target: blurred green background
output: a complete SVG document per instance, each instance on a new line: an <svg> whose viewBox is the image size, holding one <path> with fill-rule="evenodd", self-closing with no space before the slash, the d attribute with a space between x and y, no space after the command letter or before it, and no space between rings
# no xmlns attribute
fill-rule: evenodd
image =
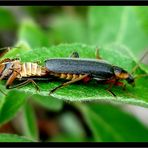
<svg viewBox="0 0 148 148"><path fill-rule="evenodd" d="M22 96L13 90L7 97L0 96L0 141L3 142L18 141L16 142L39 141L70 142L84 142L88 141L99 142L111 142L148 141L148 109L132 105L118 104L113 104L109 102L99 102L95 101L89 102L73 102L51 99L49 101L48 97L37 96L29 97L26 102L27 95ZM112 45L113 43L122 46L126 46L134 56L138 59L147 51L148 43L148 7L122 6L118 7L108 6L98 6L94 7L84 6L60 6L56 7L48 6L24 6L0 6L0 47L14 46L17 44L25 44L26 47L34 49L34 48L49 47L54 45L58 45L62 43L81 43L101 47ZM146 65L148 62L147 57L143 61Z"/></svg>

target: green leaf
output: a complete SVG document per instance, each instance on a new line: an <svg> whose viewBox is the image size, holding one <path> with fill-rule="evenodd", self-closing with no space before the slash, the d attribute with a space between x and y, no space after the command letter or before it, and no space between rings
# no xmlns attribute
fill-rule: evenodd
<svg viewBox="0 0 148 148"><path fill-rule="evenodd" d="M45 46L47 46L48 48L49 44L48 37L42 29L41 31L41 29L38 25L33 22L34 21L28 20L27 19L23 21L18 32L18 37L19 41L23 41L28 43L31 48L37 48Z"/></svg>
<svg viewBox="0 0 148 148"><path fill-rule="evenodd" d="M15 135L16 134L0 134L0 142L34 142L36 141L31 141L33 140L27 138L27 137Z"/></svg>
<svg viewBox="0 0 148 148"><path fill-rule="evenodd" d="M87 33L85 23L83 19L78 17L78 16L71 17L71 15L69 15L65 14L67 15L62 15L55 17L56 18L52 20L49 25L49 39L52 44L54 43L55 44L64 43L81 42L86 43L88 38L87 39L86 31Z"/></svg>
<svg viewBox="0 0 148 148"><path fill-rule="evenodd" d="M135 7L135 9L137 16L139 20L140 25L141 25L144 32L148 35L148 21L147 23L148 11L147 6L137 6L139 7Z"/></svg>
<svg viewBox="0 0 148 148"><path fill-rule="evenodd" d="M4 54L1 58L1 59L10 58L20 58L20 54L25 54L25 52L28 52L26 51L31 50L30 46L26 43L28 42L25 42L21 41L17 43L15 47L10 50L8 50L10 51L6 53L8 54Z"/></svg>
<svg viewBox="0 0 148 148"><path fill-rule="evenodd" d="M123 111L118 107L116 106L111 106L103 104L93 103L94 104L84 105L78 104L78 107L81 111L83 115L85 120L89 126L91 130L95 141L100 142L144 142L148 141L148 128L146 127L139 121L131 115L130 114Z"/></svg>
<svg viewBox="0 0 148 148"><path fill-rule="evenodd" d="M5 101L5 98L4 93L3 95L1 91L0 94L0 113L1 111L1 110ZM5 89L1 86L0 85L0 90L4 91L2 90Z"/></svg>
<svg viewBox="0 0 148 148"><path fill-rule="evenodd" d="M7 122L13 118L16 114L20 108L25 102L25 98L26 99L28 95L22 92L22 93L19 92L15 90L13 90L9 92L5 98L5 100L1 108L0 113L0 125L1 125Z"/></svg>
<svg viewBox="0 0 148 148"><path fill-rule="evenodd" d="M34 101L45 108L53 111L60 111L62 109L63 105L63 101L62 100L58 100L52 97L48 96L34 95L33 98Z"/></svg>
<svg viewBox="0 0 148 148"><path fill-rule="evenodd" d="M23 132L26 137L30 137L29 138L37 141L38 140L38 136L39 136L37 125L37 121L34 109L33 108L29 103L28 103L24 105L23 111L22 122L23 128Z"/></svg>
<svg viewBox="0 0 148 148"><path fill-rule="evenodd" d="M120 44L121 45L125 45L130 48L134 54L138 56L141 52L143 50L147 47L147 42L148 34L145 33L145 30L141 22L141 21L146 22L147 22L147 18L145 16L145 20L143 19L144 17L139 17L137 10L143 12L143 7L139 7L121 6L103 6L105 7L99 6L95 6L97 7L92 6L89 10L88 17L88 21L89 27L88 32L89 30L90 43L95 44L98 46L103 46L103 47L109 44L116 43ZM141 15L144 16L145 14Z"/></svg>
<svg viewBox="0 0 148 148"><path fill-rule="evenodd" d="M109 93L105 90L108 86L106 85L97 84L97 83L92 81L86 85L82 83L76 83L60 89L51 95L52 97L64 100L75 101L85 101L90 100L88 101L99 100L110 101L122 103L128 103L135 104L147 107L148 105L148 83L146 83L148 80L147 76L137 80L136 83L136 87L134 88L128 85L127 86L127 90L123 91L121 87L116 87L118 86L113 87L112 90L117 96L118 97L114 97ZM78 51L80 55L80 57L85 58L93 58L94 60L95 54L95 47L91 46L88 46L84 44L61 44L61 45L48 48L40 48L31 50L24 54L20 54L21 60L26 62L30 61L34 62L35 61L40 61L44 66L44 60L46 60L49 58L55 58L67 57L74 51ZM100 54L103 59L108 61L113 64L121 67L130 72L131 70L135 65L137 61L137 60L127 47L116 45L111 45L113 46L108 46L108 48L100 49ZM41 90L40 92L36 92L32 84L25 86L18 90L27 92L33 94L39 94L43 96L49 96L49 90L51 90L55 87L61 84L62 82L57 81L46 83L48 82L39 81L41 82L37 82ZM146 68L142 68L138 70L138 73L146 73ZM43 51L45 52L40 52Z"/></svg>
<svg viewBox="0 0 148 148"><path fill-rule="evenodd" d="M0 30L3 31L1 30L6 30L11 29L11 30L15 28L16 26L16 19L12 13L9 9L6 9L1 7L0 10Z"/></svg>
<svg viewBox="0 0 148 148"><path fill-rule="evenodd" d="M79 118L77 118L72 112L68 112L63 114L61 114L63 115L59 117L58 121L61 128L63 132L63 134L66 134L72 137L80 137L78 138L83 139L85 136L85 132L83 128L81 122L80 124Z"/></svg>

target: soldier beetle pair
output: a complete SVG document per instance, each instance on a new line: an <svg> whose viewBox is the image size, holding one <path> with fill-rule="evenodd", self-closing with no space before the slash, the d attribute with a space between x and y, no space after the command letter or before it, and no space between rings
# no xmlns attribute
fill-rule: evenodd
<svg viewBox="0 0 148 148"><path fill-rule="evenodd" d="M53 79L57 77L57 78L69 80L69 81L62 84L51 90L49 94L53 93L54 92L63 87L76 82L78 81L82 81L87 82L93 79L102 84L109 84L109 86L106 91L110 92L113 96L117 96L111 91L111 89L114 85L121 86L125 89L125 84L120 80L126 80L128 84L135 85L135 79L132 74L128 72L122 68L114 65L109 64L109 63L101 59L99 55L98 50L96 50L96 59L85 59L79 58L79 54L77 52L73 52L71 56L68 58L55 58L49 59L45 61L45 66L41 66L37 63L33 63L29 62L22 63L19 59L5 59L0 62L0 80L5 79L7 79L6 86L7 89L10 89L20 87L28 84L29 83L33 83L34 87L35 85L36 90L39 90L39 88L37 84L36 84L34 80L49 80ZM14 85L13 84L13 83L16 79L19 80L23 80L25 81L18 84ZM132 73L138 68L138 63L133 69ZM140 62L143 59L148 52L141 58ZM9 50L4 49L4 53L5 53ZM145 74L141 76L148 76L148 74Z"/></svg>

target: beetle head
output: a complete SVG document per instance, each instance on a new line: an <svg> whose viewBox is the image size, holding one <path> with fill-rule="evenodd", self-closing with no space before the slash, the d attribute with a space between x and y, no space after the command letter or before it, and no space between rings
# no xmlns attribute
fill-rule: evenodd
<svg viewBox="0 0 148 148"><path fill-rule="evenodd" d="M134 76L133 78L133 76L123 69L119 67L115 66L113 66L114 72L114 73L117 79L122 79L127 81L127 82L133 86L135 86Z"/></svg>
<svg viewBox="0 0 148 148"><path fill-rule="evenodd" d="M126 80L127 82L133 86L135 86L135 79L134 78L130 73L129 76Z"/></svg>
<svg viewBox="0 0 148 148"><path fill-rule="evenodd" d="M12 70L11 70L13 66L13 63L11 62L8 62L0 64L0 80L7 76L9 76L12 72Z"/></svg>
<svg viewBox="0 0 148 148"><path fill-rule="evenodd" d="M16 59L14 59L1 63L0 64L0 80L1 80L5 77L10 76L13 71L14 70L20 68L20 61Z"/></svg>

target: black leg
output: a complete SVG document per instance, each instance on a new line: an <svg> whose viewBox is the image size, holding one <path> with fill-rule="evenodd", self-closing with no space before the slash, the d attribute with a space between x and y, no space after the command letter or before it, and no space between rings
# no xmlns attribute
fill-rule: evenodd
<svg viewBox="0 0 148 148"><path fill-rule="evenodd" d="M111 91L111 89L115 84L115 82L116 84L118 80L116 79L113 83L112 82L106 90L115 97L117 96Z"/></svg>
<svg viewBox="0 0 148 148"><path fill-rule="evenodd" d="M8 89L12 89L15 88L22 87L30 83L32 83L38 92L40 90L38 85L31 79L27 79L27 80L21 83L14 85L6 85L7 90Z"/></svg>
<svg viewBox="0 0 148 148"><path fill-rule="evenodd" d="M110 93L112 96L116 97L116 95L110 90L106 89L106 91Z"/></svg>

